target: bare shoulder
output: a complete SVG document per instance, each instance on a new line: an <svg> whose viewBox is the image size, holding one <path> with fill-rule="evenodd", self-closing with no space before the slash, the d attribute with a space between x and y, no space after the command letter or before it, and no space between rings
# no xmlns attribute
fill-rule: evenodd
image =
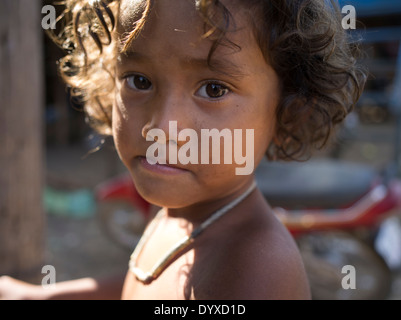
<svg viewBox="0 0 401 320"><path fill-rule="evenodd" d="M276 219L269 228L265 232L262 228L253 235L252 239L243 244L238 258L247 260L249 262L244 269L253 270L247 275L250 286L245 284L246 278L241 285L248 291L248 295L258 299L310 299L310 289L303 263L297 246L294 240L285 227ZM252 272L256 276L253 280Z"/></svg>
<svg viewBox="0 0 401 320"><path fill-rule="evenodd" d="M304 299L310 299L309 286L301 257L293 239L284 226L271 213L265 218L251 219L230 234L230 240L216 246L211 254L209 263L205 269L209 271L204 277L203 290L199 290L200 299L283 299L287 300Z"/></svg>

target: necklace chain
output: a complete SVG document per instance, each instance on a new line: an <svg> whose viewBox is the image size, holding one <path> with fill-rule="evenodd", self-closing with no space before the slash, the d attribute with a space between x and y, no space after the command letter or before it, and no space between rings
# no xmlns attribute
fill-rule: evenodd
<svg viewBox="0 0 401 320"><path fill-rule="evenodd" d="M162 216L163 210L160 210L159 212L146 229L130 258L129 269L135 275L137 280L145 284L149 284L160 276L167 266L172 262L185 250L193 243L194 239L200 235L205 229L242 201L257 187L254 181L251 186L242 194L226 205L216 211L196 229L192 231L190 235L185 237L169 250L167 254L158 261L149 272L145 272L136 266L137 260L149 238L154 231L158 223Z"/></svg>

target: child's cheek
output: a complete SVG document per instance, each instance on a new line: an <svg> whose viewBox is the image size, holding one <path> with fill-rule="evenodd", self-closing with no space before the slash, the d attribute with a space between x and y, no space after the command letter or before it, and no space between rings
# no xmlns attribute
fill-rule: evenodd
<svg viewBox="0 0 401 320"><path fill-rule="evenodd" d="M121 121L121 114L115 102L113 106L112 127L112 131L114 143L118 154L123 163L125 163L124 159L126 158L125 151L124 141L123 134L123 125Z"/></svg>
<svg viewBox="0 0 401 320"><path fill-rule="evenodd" d="M124 164L128 164L131 152L129 146L132 144L129 138L133 136L129 131L129 115L125 106L119 94L117 93L115 101L113 105L112 124L112 128L114 143L118 153L121 159Z"/></svg>
<svg viewBox="0 0 401 320"><path fill-rule="evenodd" d="M124 85L120 82L117 82L116 87L116 91L114 104L113 109L113 119L115 115L116 117L124 119L126 121L128 121L128 116L129 116L127 107L124 99L122 89L123 91L122 85Z"/></svg>

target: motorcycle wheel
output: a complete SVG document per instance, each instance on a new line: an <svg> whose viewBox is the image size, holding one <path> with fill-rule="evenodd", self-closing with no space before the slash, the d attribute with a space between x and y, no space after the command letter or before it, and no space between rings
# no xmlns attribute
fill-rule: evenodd
<svg viewBox="0 0 401 320"><path fill-rule="evenodd" d="M390 293L392 280L391 271L381 257L372 247L350 234L343 232L324 232L304 235L296 239L301 253L309 280L313 299L318 300L373 300L386 299ZM343 287L343 281L346 276L353 276L347 272L342 273L344 266L350 266L354 267L355 275L355 288L351 288Z"/></svg>
<svg viewBox="0 0 401 320"><path fill-rule="evenodd" d="M98 215L100 226L108 238L116 244L125 249L132 251L138 243L146 225L146 220L142 213L137 210L130 204L120 201L107 201L99 204Z"/></svg>

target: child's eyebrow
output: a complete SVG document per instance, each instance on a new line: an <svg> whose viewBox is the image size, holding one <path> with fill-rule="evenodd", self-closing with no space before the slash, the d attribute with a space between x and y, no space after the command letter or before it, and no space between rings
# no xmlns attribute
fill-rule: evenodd
<svg viewBox="0 0 401 320"><path fill-rule="evenodd" d="M182 62L183 66L186 66L194 68L207 68L213 71L226 75L234 77L242 77L247 74L238 65L231 61L226 59L222 59L212 58L210 60L202 58L188 57L183 57Z"/></svg>
<svg viewBox="0 0 401 320"><path fill-rule="evenodd" d="M197 69L204 68L229 76L236 78L242 77L248 74L243 69L233 62L227 59L223 59L211 58L209 62L207 58L201 58L188 56L184 56L179 59L182 68L189 69ZM132 51L130 50L119 54L119 60L134 60L138 62L151 62L152 58L142 53L137 51Z"/></svg>

